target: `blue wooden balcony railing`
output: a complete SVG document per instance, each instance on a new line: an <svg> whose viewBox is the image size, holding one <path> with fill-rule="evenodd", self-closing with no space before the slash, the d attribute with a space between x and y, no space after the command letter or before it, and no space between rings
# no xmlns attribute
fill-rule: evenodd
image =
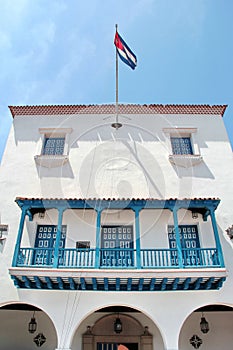
<svg viewBox="0 0 233 350"><path fill-rule="evenodd" d="M82 249L66 248L64 249L59 249L58 268L94 269L95 268L137 269L139 265L143 269L160 269L165 268L170 269L179 267L176 249L140 249L140 264L136 263L137 255L135 249L100 249L99 261L96 262L96 249ZM187 268L220 268L221 266L217 248L198 248L196 249L182 249L182 267ZM29 268L48 267L53 268L54 258L54 248L20 248L16 264L17 267L31 267Z"/></svg>

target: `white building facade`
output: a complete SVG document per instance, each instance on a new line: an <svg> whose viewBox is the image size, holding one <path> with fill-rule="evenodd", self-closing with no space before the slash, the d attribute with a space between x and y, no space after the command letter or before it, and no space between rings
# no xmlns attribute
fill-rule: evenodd
<svg viewBox="0 0 233 350"><path fill-rule="evenodd" d="M226 109L226 105L119 105L119 125L115 123L115 105L87 105L51 106L10 106L13 122L3 157L0 172L1 203L0 208L0 282L0 350L16 349L73 350L152 350L231 349L233 341L233 255L231 238L233 191L233 174L232 151L222 118Z"/></svg>

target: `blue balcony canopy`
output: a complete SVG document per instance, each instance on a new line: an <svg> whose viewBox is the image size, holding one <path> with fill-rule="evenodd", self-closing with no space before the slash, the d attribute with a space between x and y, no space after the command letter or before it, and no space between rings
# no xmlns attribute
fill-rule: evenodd
<svg viewBox="0 0 233 350"><path fill-rule="evenodd" d="M220 201L219 199L213 198L201 198L187 199L189 198L181 199L174 198L168 199L159 199L149 198L145 199L125 198L120 199L116 198L103 199L89 198L81 199L73 198L75 199L67 198L54 199L44 198L27 198L17 197L16 202L22 210L24 207L32 220L34 214L43 210L55 208L57 209L61 208L65 210L68 209L93 209L97 211L100 211L108 209L130 209L134 210L149 209L162 209L177 210L183 208L202 214L205 221L210 213L210 209L215 211Z"/></svg>

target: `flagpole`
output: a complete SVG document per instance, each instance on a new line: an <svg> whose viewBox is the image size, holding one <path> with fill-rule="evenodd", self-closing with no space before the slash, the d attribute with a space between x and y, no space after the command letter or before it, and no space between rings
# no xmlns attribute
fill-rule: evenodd
<svg viewBox="0 0 233 350"><path fill-rule="evenodd" d="M118 57L117 46L116 49L116 96L115 109L116 119L114 124L113 122L111 126L116 129L116 130L122 126L122 124L118 122L118 101L119 103L118 98ZM117 30L118 26L116 23L115 27L116 25L116 33L114 34L117 34Z"/></svg>
<svg viewBox="0 0 233 350"><path fill-rule="evenodd" d="M118 56L117 47L116 50L116 123L118 123ZM116 23L116 34L117 32L118 26Z"/></svg>

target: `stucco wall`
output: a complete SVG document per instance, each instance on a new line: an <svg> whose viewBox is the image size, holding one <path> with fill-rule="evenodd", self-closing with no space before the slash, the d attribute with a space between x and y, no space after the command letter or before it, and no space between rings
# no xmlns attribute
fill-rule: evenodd
<svg viewBox="0 0 233 350"><path fill-rule="evenodd" d="M16 116L10 132L0 171L0 180L1 196L0 211L1 223L8 224L9 228L4 245L0 254L0 286L1 302L16 301L24 301L46 309L60 335L67 331L66 347L72 343L72 336L79 325L97 308L107 305L121 305L136 306L156 324L155 336L158 328L169 350L174 346L174 336L169 333L171 329L178 335L184 321L191 312L200 306L212 303L221 303L233 306L232 291L233 286L232 263L232 244L224 231L233 223L232 207L233 189L233 180L232 153L222 119L218 116L186 115L130 115L130 120L122 117L123 127L117 131L111 128L109 120L104 120L105 115L85 115L71 116ZM21 212L14 201L17 196L39 198L121 197L150 198L208 198L219 197L221 201L216 216L228 274L227 280L220 291L197 292L131 293L96 293L94 299L92 294L87 292L79 293L16 290L9 276L8 269L11 264ZM186 168L172 165L168 158L171 151L169 139L163 129L172 127L197 128L195 136L203 161L197 166ZM61 167L51 168L39 167L33 157L41 153L42 136L38 128L57 128L69 128L73 130L69 136L69 161ZM171 212L152 211L143 210L140 215L142 238L142 247L148 247L153 241L156 246L164 247L167 243L166 225L172 222ZM95 213L76 211L72 213L68 211L64 215L64 223L69 223L67 246L71 246L78 236L82 240L90 240L93 246L95 242ZM26 222L24 230L23 244L31 245L35 237L36 223L48 222L56 224L57 214L56 210L51 210L43 221L36 217L34 222ZM210 221L204 223L199 216L196 222L201 232L201 243L206 246L212 246L213 240ZM105 218L105 223L133 221L134 214L129 211L125 213L108 214ZM72 302L75 298L78 305L69 330L64 330L64 317L72 317ZM178 220L182 223L188 223L192 221L189 213L180 210ZM187 349L180 339L181 349ZM176 320L169 316L176 314ZM68 302L69 310L64 311ZM159 346L153 348L160 350Z"/></svg>

